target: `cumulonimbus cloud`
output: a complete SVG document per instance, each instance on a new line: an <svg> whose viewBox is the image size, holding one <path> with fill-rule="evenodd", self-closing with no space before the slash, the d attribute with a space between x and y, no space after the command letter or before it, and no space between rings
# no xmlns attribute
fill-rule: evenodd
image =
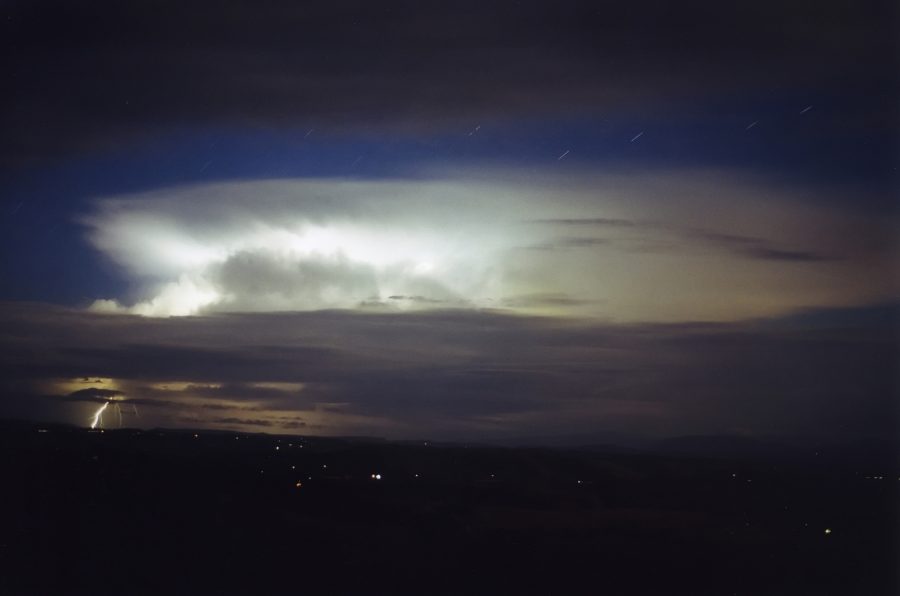
<svg viewBox="0 0 900 596"><path fill-rule="evenodd" d="M116 296L98 296L94 310L164 316L219 312L315 310L326 308L410 309L459 307L509 308L523 311L625 319L740 318L813 305L840 305L885 297L884 276L869 276L887 260L885 224L804 201L801 192L725 172L648 172L616 177L581 173L569 178L533 175L526 185L506 171L481 171L427 179L391 180L294 179L219 182L101 199L83 220L92 244L126 273L139 299L129 305ZM566 295L566 301L516 301L515 296ZM833 284L841 276L855 283Z"/></svg>

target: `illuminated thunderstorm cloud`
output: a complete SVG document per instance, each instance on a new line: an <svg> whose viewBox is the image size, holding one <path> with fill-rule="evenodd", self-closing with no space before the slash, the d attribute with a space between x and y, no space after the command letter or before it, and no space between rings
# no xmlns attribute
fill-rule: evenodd
<svg viewBox="0 0 900 596"><path fill-rule="evenodd" d="M224 182L164 189L141 194L97 199L94 211L83 218L93 245L126 272L137 298L97 297L92 310L158 316L345 308L382 309L489 308L541 314L597 316L619 320L735 319L779 313L798 307L845 305L882 296L887 282L869 274L883 266L890 231L878 220L811 203L801 193L728 171L646 172L618 176L581 173L574 177L498 170L455 173L430 179L386 180L296 179ZM853 283L833 284L837 275Z"/></svg>

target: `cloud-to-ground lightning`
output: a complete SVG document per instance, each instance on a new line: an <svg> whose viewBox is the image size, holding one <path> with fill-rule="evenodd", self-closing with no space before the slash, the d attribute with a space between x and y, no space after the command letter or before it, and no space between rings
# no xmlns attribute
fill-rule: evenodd
<svg viewBox="0 0 900 596"><path fill-rule="evenodd" d="M95 429L100 422L104 411L109 406L109 402L104 402L100 407L95 413L90 426L91 429Z"/></svg>
<svg viewBox="0 0 900 596"><path fill-rule="evenodd" d="M102 415L112 403L112 405L117 417L118 427L121 428L123 420L122 402L122 398L112 398L104 401L100 407L95 412L91 420L90 427L92 430L102 425ZM137 418L139 415L136 405L132 403L132 411Z"/></svg>

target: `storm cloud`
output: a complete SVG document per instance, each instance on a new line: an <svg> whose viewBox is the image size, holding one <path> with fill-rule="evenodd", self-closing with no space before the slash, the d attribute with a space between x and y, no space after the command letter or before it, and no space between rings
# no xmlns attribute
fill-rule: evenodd
<svg viewBox="0 0 900 596"><path fill-rule="evenodd" d="M600 438L690 433L888 435L896 380L897 210L898 55L896 2L606 2L288 2L99 2L12 1L0 7L5 92L0 97L0 281L0 416L85 423L106 404L123 425L477 439L576 434Z"/></svg>
<svg viewBox="0 0 900 596"><path fill-rule="evenodd" d="M57 308L23 305L7 309L2 320L8 331L0 344L5 392L1 403L7 416L40 400L44 418L63 417L63 407L83 407L79 414L87 420L92 404L112 394L97 388L114 386L128 424L291 431L302 422L314 433L495 440L528 435L655 436L709 432L819 436L888 436L892 431L897 388L897 307L816 311L783 318L737 323L615 324L466 310L384 314L337 311L298 313L217 315L171 319L102 315ZM53 387L104 380L93 388L51 399ZM139 408L141 420L130 418L129 401Z"/></svg>
<svg viewBox="0 0 900 596"><path fill-rule="evenodd" d="M798 189L735 171L644 171L627 176L582 172L564 179L557 174L532 172L529 183L516 182L513 171L484 169L466 173L455 172L422 179L281 179L193 185L97 199L81 220L93 245L128 276L132 295L95 296L94 310L164 316L219 312L283 311L331 308L509 308L528 313L605 317L618 320L739 319L813 306L836 306L884 300L892 295L892 277L884 275L893 257L890 225L881 219L814 204ZM565 295L567 301L521 300L527 295Z"/></svg>

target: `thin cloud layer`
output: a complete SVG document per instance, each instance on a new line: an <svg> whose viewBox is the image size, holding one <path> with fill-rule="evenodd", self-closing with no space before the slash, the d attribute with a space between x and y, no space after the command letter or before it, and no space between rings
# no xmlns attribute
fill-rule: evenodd
<svg viewBox="0 0 900 596"><path fill-rule="evenodd" d="M819 2L814 11L802 2L695 2L688 5L651 0L617 4L568 0L560 2L460 2L372 3L355 0L336 2L228 2L122 3L14 2L4 8L4 40L11 91L2 95L0 163L19 164L53 155L116 147L184 127L323 128L354 131L395 130L414 134L473 126L479 121L657 108L705 97L712 88L734 98L749 90L837 85L867 88L895 83L894 6L885 2ZM871 96L865 112L886 122L893 108L887 95Z"/></svg>
<svg viewBox="0 0 900 596"><path fill-rule="evenodd" d="M518 316L486 311L439 311L384 314L325 311L303 313L219 315L173 319L101 315L43 306L7 305L2 314L6 334L0 340L0 368L4 381L0 408L7 417L27 410L42 418L85 424L102 401L116 404L124 426L176 426L325 434L363 434L405 438L438 438L501 441L520 436L585 435L599 440L697 433L775 434L828 437L889 436L893 432L898 356L896 307L818 311L794 317L739 323L698 323L670 325L590 323L582 320Z"/></svg>

